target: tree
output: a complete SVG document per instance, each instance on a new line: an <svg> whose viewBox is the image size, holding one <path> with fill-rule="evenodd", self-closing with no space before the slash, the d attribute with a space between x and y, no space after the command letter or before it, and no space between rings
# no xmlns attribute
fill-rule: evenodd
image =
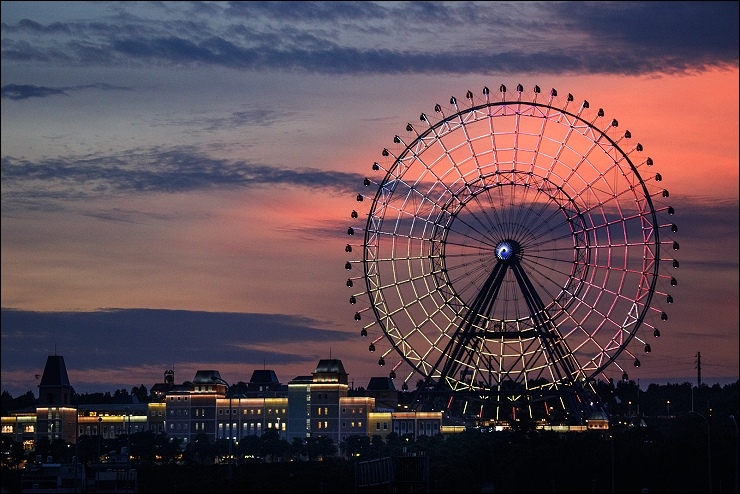
<svg viewBox="0 0 740 494"><path fill-rule="evenodd" d="M287 456L291 449L290 445L287 441L279 437L279 433L277 429L267 429L260 437L260 446L261 456L268 459L271 461L282 461Z"/></svg>
<svg viewBox="0 0 740 494"><path fill-rule="evenodd" d="M201 465L213 463L216 453L215 446L211 443L207 434L203 433L200 433L196 435L194 440L186 446L186 450L193 454L192 459Z"/></svg>
<svg viewBox="0 0 740 494"><path fill-rule="evenodd" d="M175 463L181 456L183 439L179 437L170 438L165 434L157 434L157 449L161 454L162 460L166 463Z"/></svg>
<svg viewBox="0 0 740 494"><path fill-rule="evenodd" d="M14 440L8 435L2 435L0 439L1 440L0 447L2 465L14 469L21 463L24 457L23 443Z"/></svg>
<svg viewBox="0 0 740 494"><path fill-rule="evenodd" d="M115 391L113 395L114 403L119 404L127 404L132 402L131 396L125 388L122 388Z"/></svg>
<svg viewBox="0 0 740 494"><path fill-rule="evenodd" d="M149 403L149 394L147 389L142 383L139 387L134 386L131 390L131 396L134 402L145 403Z"/></svg>
<svg viewBox="0 0 740 494"><path fill-rule="evenodd" d="M342 454L346 457L359 457L366 458L370 456L371 446L371 441L369 436L365 435L351 435L344 438L340 447Z"/></svg>
<svg viewBox="0 0 740 494"><path fill-rule="evenodd" d="M335 456L337 452L337 448L329 437L323 436L312 436L306 439L306 452L310 461L315 461L322 457L328 457Z"/></svg>
<svg viewBox="0 0 740 494"><path fill-rule="evenodd" d="M259 437L254 435L250 435L242 438L239 442L237 449L238 456L242 459L247 458L259 458L261 455L261 443Z"/></svg>

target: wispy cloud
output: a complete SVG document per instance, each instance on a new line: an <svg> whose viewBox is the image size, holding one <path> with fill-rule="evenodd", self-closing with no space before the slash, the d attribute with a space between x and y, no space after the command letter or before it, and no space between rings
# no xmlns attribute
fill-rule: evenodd
<svg viewBox="0 0 740 494"><path fill-rule="evenodd" d="M10 84L2 87L0 97L15 100L22 100L32 98L66 95L70 92L87 90L92 89L107 91L131 91L131 88L121 87L102 83L92 84L79 86L59 87L48 87L32 85Z"/></svg>
<svg viewBox="0 0 740 494"><path fill-rule="evenodd" d="M288 185L302 187L323 187L342 192L355 191L362 178L359 174L306 168L278 168L255 163L214 158L206 155L194 148L185 147L170 149L153 148L114 155L72 156L35 161L6 156L1 159L2 195L3 215L16 209L22 204L27 208L30 201L75 200L134 193L171 193L213 189L244 188L265 185Z"/></svg>
<svg viewBox="0 0 740 494"><path fill-rule="evenodd" d="M523 3L429 2L378 3L364 2L245 2L204 8L170 7L157 23L140 15L86 22L41 24L27 19L12 25L2 24L4 61L13 63L40 62L52 64L99 65L217 66L243 70L293 70L327 74L394 74L431 73L490 74L495 72L628 74L685 72L738 65L738 2L527 2ZM558 45L542 42L545 38L560 40ZM403 19L404 30L397 29Z"/></svg>

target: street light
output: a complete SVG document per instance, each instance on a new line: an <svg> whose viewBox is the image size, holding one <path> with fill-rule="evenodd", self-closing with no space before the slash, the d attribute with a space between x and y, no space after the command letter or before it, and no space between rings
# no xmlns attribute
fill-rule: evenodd
<svg viewBox="0 0 740 494"><path fill-rule="evenodd" d="M710 426L709 422L707 418L701 414L692 410L693 411L689 411L689 414L696 415L702 418L706 422L707 426L707 446L708 454L707 452L708 460L708 470L709 490L708 492L712 493L712 483L711 460L711 445L710 430Z"/></svg>
<svg viewBox="0 0 740 494"><path fill-rule="evenodd" d="M127 446L127 456L126 461L128 462L130 459L131 452L130 451L130 412L129 407L126 407L125 410L128 421L126 432Z"/></svg>
<svg viewBox="0 0 740 494"><path fill-rule="evenodd" d="M228 459L228 479L231 480L232 476L232 424L231 420L232 404L232 395L230 392L230 386L224 379L213 376L210 378L215 382L219 382L223 384L227 387L227 392L229 395L229 422L228 424L229 428Z"/></svg>
<svg viewBox="0 0 740 494"><path fill-rule="evenodd" d="M735 453L736 458L735 463L735 493L738 493L738 460L739 462L738 453L738 428L736 419L734 415L730 415L729 417L732 421L734 425L735 431Z"/></svg>
<svg viewBox="0 0 740 494"><path fill-rule="evenodd" d="M102 430L102 421L103 421L102 417L99 417L98 420L99 425L98 430L98 454L97 463L100 463L101 450Z"/></svg>

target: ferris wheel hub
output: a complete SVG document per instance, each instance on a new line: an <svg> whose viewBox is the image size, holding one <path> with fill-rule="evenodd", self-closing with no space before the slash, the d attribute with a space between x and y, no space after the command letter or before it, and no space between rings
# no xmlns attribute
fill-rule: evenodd
<svg viewBox="0 0 740 494"><path fill-rule="evenodd" d="M520 254L521 248L518 243L512 240L503 240L497 244L495 250L495 254L497 258L503 261L508 261L513 260L516 256Z"/></svg>

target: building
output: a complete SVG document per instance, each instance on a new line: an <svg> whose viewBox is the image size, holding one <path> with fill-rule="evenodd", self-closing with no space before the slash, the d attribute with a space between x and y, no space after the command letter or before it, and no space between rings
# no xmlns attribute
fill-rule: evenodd
<svg viewBox="0 0 740 494"><path fill-rule="evenodd" d="M49 356L39 387L39 403L35 409L16 410L2 420L2 432L23 443L26 450L34 450L36 441L42 437L74 443L80 435L96 436L105 439L149 430L182 440L183 447L194 441L198 435L204 434L211 440L230 438L237 442L246 436L259 436L273 429L287 442L314 437L328 437L337 446L350 435L379 435L384 439L392 432L414 436L439 434L442 430L442 412L412 412L398 408L398 394L390 378L372 378L365 396L349 396L348 375L340 359L321 359L311 376L297 376L286 385L281 384L273 370L255 370L246 386L232 386L222 379L218 370L198 370L192 381L175 384L173 370L165 371L164 382L152 386L152 402L108 405L71 404L73 394L63 356Z"/></svg>

